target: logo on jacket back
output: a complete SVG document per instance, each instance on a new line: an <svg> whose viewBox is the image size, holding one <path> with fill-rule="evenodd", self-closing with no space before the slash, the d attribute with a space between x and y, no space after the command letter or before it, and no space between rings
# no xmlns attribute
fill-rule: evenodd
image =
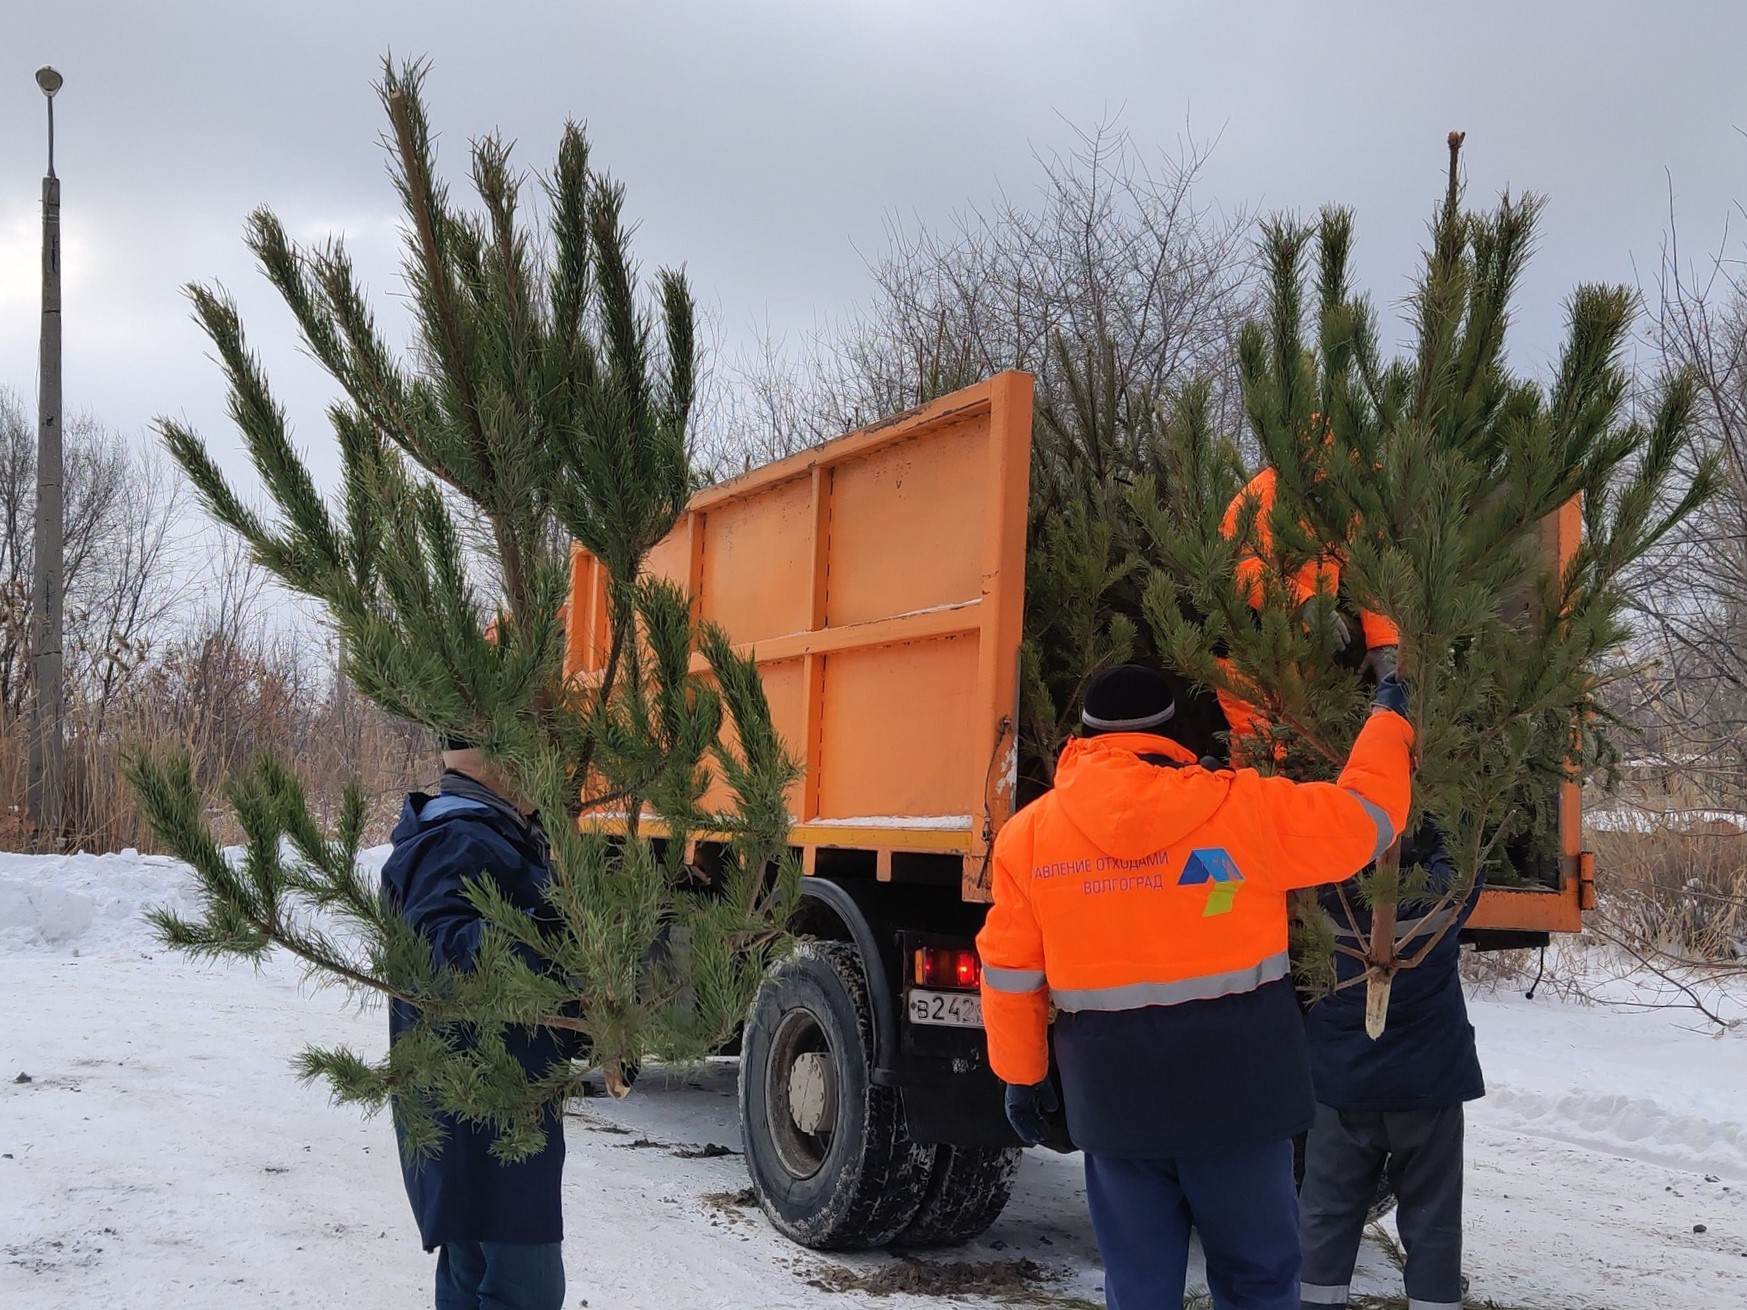
<svg viewBox="0 0 1747 1310"><path fill-rule="evenodd" d="M1209 917L1227 913L1232 909L1236 892L1244 879L1233 858L1224 848L1208 848L1194 851L1189 855L1178 881L1178 886L1210 885L1202 917Z"/></svg>

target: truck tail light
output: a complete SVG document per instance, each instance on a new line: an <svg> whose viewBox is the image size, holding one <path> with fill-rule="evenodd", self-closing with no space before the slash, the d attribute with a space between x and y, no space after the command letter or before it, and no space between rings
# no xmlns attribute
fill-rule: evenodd
<svg viewBox="0 0 1747 1310"><path fill-rule="evenodd" d="M981 963L974 949L964 948L924 947L915 951L913 973L915 985L930 988L973 990L980 986Z"/></svg>

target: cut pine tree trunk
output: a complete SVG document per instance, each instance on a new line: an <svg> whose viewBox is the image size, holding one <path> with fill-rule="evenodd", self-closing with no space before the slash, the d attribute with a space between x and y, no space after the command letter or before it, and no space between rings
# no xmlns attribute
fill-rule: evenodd
<svg viewBox="0 0 1747 1310"><path fill-rule="evenodd" d="M1400 887L1399 864L1400 848L1398 840L1386 850L1377 862L1377 879L1373 894L1385 897L1373 905L1370 938L1370 966L1366 978L1365 1028L1370 1040L1378 1040L1386 1028L1392 981L1400 963L1396 951L1396 901Z"/></svg>

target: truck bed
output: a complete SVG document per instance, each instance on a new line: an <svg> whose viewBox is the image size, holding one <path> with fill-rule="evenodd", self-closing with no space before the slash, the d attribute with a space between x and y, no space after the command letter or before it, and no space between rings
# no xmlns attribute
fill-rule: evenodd
<svg viewBox="0 0 1747 1310"><path fill-rule="evenodd" d="M1013 811L1017 781L1017 668L1022 625L1032 400L1032 377L1013 371L702 492L650 558L648 572L686 587L696 615L720 625L738 649L755 653L778 731L806 768L792 798L793 838L810 873L826 858L861 858L879 882L915 869L955 872L964 901L988 900L988 856L995 834ZM1576 932L1592 892L1588 858L1581 850L1581 793L1568 785L1560 797L1559 866L1547 885L1487 890L1469 926L1477 934ZM605 571L580 547L573 552L566 673L585 678L605 662ZM1575 548L1581 518L1575 504L1542 527L1543 549L1561 561Z"/></svg>

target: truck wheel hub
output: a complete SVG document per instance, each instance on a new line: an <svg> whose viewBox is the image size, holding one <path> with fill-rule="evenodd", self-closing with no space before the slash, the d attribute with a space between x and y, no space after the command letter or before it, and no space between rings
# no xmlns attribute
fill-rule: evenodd
<svg viewBox="0 0 1747 1310"><path fill-rule="evenodd" d="M805 1134L816 1135L830 1132L835 1126L836 1092L836 1076L829 1055L824 1052L807 1052L797 1056L789 1077L789 1107L796 1127Z"/></svg>
<svg viewBox="0 0 1747 1310"><path fill-rule="evenodd" d="M772 1035L768 1061L763 1072L767 1110L765 1124L779 1164L792 1179L812 1178L821 1170L830 1151L836 1125L839 1084L838 1065L829 1040L817 1017L804 1008L796 1008L783 1016Z"/></svg>

